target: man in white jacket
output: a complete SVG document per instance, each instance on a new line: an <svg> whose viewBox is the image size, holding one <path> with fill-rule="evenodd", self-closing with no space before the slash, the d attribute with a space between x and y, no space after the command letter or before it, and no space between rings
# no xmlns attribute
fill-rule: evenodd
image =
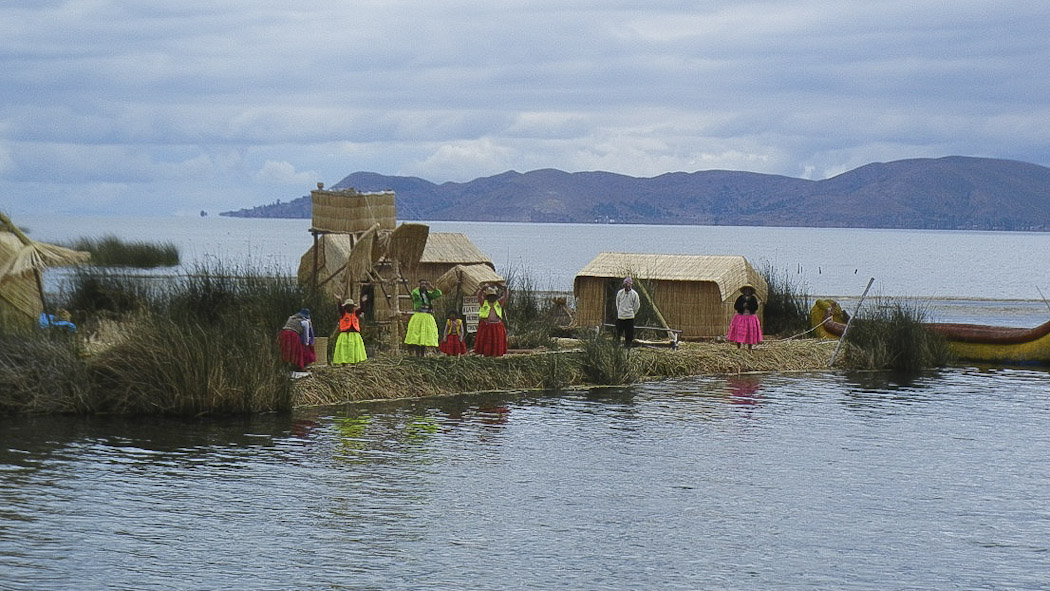
<svg viewBox="0 0 1050 591"><path fill-rule="evenodd" d="M616 293L617 322L615 326L617 343L623 334L625 347L632 347L634 338L634 320L640 308L640 299L637 291L633 290L633 282L630 276L623 279L623 288Z"/></svg>

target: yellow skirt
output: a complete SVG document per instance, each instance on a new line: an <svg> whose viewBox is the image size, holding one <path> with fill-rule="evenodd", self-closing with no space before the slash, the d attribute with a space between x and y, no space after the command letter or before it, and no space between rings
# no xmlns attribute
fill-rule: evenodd
<svg viewBox="0 0 1050 591"><path fill-rule="evenodd" d="M432 314L423 312L416 312L410 318L406 332L404 343L410 345L418 345L432 347L438 347L438 332L436 322Z"/></svg>
<svg viewBox="0 0 1050 591"><path fill-rule="evenodd" d="M333 354L332 364L337 365L355 363L366 360L367 358L365 347L360 333L350 331L348 332L340 332L337 338Z"/></svg>

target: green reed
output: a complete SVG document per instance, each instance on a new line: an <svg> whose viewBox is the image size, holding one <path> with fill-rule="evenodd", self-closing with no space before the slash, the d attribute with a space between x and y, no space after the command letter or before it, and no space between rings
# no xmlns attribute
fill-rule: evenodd
<svg viewBox="0 0 1050 591"><path fill-rule="evenodd" d="M780 336L790 336L806 333L810 327L808 296L802 283L793 279L787 271L776 271L771 264L767 264L761 272L768 285L768 292L763 311L763 330L766 334Z"/></svg>
<svg viewBox="0 0 1050 591"><path fill-rule="evenodd" d="M180 256L177 246L172 243L153 243L142 241L125 241L113 235L100 237L81 237L66 246L74 250L91 252L91 263L98 266L146 268L169 267L180 265Z"/></svg>
<svg viewBox="0 0 1050 591"><path fill-rule="evenodd" d="M950 354L945 338L927 329L923 324L927 312L923 305L904 301L891 300L885 301L877 300L875 305L868 307L850 323L845 339L847 347L846 365L860 369L891 369L904 372L913 372L934 367L942 367L950 361Z"/></svg>

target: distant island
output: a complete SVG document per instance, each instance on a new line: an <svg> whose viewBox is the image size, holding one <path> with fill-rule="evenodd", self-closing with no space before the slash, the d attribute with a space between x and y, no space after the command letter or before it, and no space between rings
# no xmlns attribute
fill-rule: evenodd
<svg viewBox="0 0 1050 591"><path fill-rule="evenodd" d="M399 220L719 225L1034 231L1050 231L1050 168L1012 160L952 156L934 159L911 159L869 164L828 179L816 181L775 175L717 170L669 173L646 179L606 172L565 172L551 168L524 173L511 171L466 182L437 184L415 177L386 176L368 172L354 172L330 189L353 188L361 192L394 190ZM309 196L219 214L232 217L311 218L311 202Z"/></svg>

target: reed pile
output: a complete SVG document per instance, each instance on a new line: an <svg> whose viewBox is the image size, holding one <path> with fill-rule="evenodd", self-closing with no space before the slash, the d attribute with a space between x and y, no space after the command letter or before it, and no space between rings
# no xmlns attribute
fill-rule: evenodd
<svg viewBox="0 0 1050 591"><path fill-rule="evenodd" d="M382 357L350 366L311 368L311 375L295 381L293 399L294 406L330 405L359 401L437 396L468 392L520 390L539 390L633 383L642 380L689 376L784 371L826 370L834 343L815 339L770 341L749 352L728 343L683 343L678 350L642 348L626 350L609 339L593 339L560 339L560 350L507 355L501 358L436 356L419 359L411 357ZM612 371L603 371L609 359L621 354L623 366Z"/></svg>

